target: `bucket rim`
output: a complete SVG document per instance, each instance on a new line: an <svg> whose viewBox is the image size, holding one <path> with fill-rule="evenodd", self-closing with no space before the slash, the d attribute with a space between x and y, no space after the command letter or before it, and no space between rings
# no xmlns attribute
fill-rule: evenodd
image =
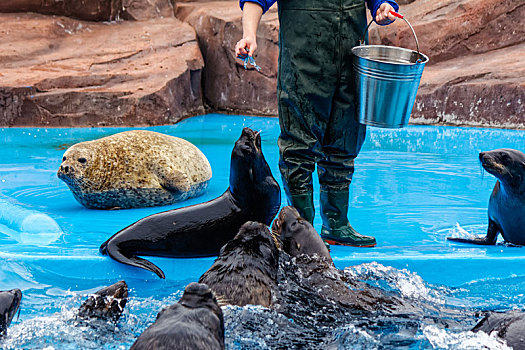
<svg viewBox="0 0 525 350"><path fill-rule="evenodd" d="M426 64L429 60L429 57L422 53L411 49L394 46L382 45L359 45L352 48L352 53L357 57L363 59L369 60L375 62L384 64L401 65L405 66L410 65ZM392 50L398 50L419 54L419 56L423 58L422 62L409 63L391 62L386 62L382 60L378 60L368 57L363 57L355 53L360 50L358 49L374 48L374 47L391 49Z"/></svg>

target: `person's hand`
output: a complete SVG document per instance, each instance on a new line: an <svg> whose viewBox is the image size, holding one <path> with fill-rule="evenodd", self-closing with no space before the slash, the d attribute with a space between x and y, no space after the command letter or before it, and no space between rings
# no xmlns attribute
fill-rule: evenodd
<svg viewBox="0 0 525 350"><path fill-rule="evenodd" d="M246 55L253 56L257 48L257 45L255 36L245 36L245 37L238 41L235 47L235 55L237 56L242 55Z"/></svg>
<svg viewBox="0 0 525 350"><path fill-rule="evenodd" d="M376 12L375 21L377 24L384 25L389 24L395 21L396 17L390 13L390 11L394 11L394 9L389 3L385 2L380 5L380 6Z"/></svg>

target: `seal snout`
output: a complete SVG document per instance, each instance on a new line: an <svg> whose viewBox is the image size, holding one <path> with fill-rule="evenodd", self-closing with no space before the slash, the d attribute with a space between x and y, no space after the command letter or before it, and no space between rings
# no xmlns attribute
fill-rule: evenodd
<svg viewBox="0 0 525 350"><path fill-rule="evenodd" d="M69 165L63 166L61 164L60 169L60 171L65 174L68 174L70 171L72 174L73 170L73 167L67 166Z"/></svg>

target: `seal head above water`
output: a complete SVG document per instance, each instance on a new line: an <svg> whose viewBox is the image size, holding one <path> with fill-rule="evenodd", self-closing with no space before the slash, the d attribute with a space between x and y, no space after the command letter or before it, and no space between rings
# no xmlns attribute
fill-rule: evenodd
<svg viewBox="0 0 525 350"><path fill-rule="evenodd" d="M272 227L272 233L280 237L283 246L283 250L292 256L297 257L304 254L311 256L315 255L327 259L327 261L332 262L332 259L326 246L319 235L310 223L299 215L298 211L293 206L287 206L282 208L278 216L274 221Z"/></svg>
<svg viewBox="0 0 525 350"><path fill-rule="evenodd" d="M87 300L80 306L77 316L81 319L85 320L92 319L100 319L106 321L111 321L116 323L119 319L127 302L128 296L128 287L125 281L120 281L112 285L101 289L89 296Z"/></svg>
<svg viewBox="0 0 525 350"><path fill-rule="evenodd" d="M206 189L212 174L211 167L206 157L196 146L183 139L155 132L143 130L133 130L119 133L96 140L83 142L71 146L64 154L57 176L67 184L76 200L85 207L97 209L146 207L172 204L202 194Z"/></svg>
<svg viewBox="0 0 525 350"><path fill-rule="evenodd" d="M7 291L0 291L0 337L4 336L14 316L19 308L22 297L21 289L14 289Z"/></svg>
<svg viewBox="0 0 525 350"><path fill-rule="evenodd" d="M191 350L195 349L212 350L224 349L224 321L222 311L209 287L204 284L192 282L186 287L183 295L179 302L164 309L158 314L156 321L143 332L129 350L153 350L168 349Z"/></svg>
<svg viewBox="0 0 525 350"><path fill-rule="evenodd" d="M219 256L209 270L202 275L199 282L207 284L213 291L220 301L229 304L243 306L250 304L268 307L272 304L273 291L277 289L277 275L279 252L278 239L274 238L265 224L250 221L242 225L236 236L221 249Z"/></svg>
<svg viewBox="0 0 525 350"><path fill-rule="evenodd" d="M101 254L107 254L119 262L149 270L164 278L162 270L148 261L137 256L141 255L167 257L201 257L218 255L221 247L234 237L242 225L248 221L255 221L269 225L278 212L281 201L281 192L262 153L260 134L248 128L244 128L240 137L236 142L231 155L229 187L220 197L207 202L155 214L144 218L119 231L100 246Z"/></svg>
<svg viewBox="0 0 525 350"><path fill-rule="evenodd" d="M483 245L492 245L496 244L498 234L501 233L505 242L517 245L525 245L525 154L519 151L512 149L499 149L487 152L480 152L479 157L481 164L485 170L496 177L497 181L490 197L488 208L488 227L486 236L471 239L452 237L447 237L448 240L464 243L469 243Z"/></svg>

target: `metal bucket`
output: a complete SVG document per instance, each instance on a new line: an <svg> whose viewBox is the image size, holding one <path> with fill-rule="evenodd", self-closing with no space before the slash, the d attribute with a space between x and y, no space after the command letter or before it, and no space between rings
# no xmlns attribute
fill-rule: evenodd
<svg viewBox="0 0 525 350"><path fill-rule="evenodd" d="M415 38L417 51L403 48L379 45L363 45L364 36L360 46L353 47L353 66L356 78L357 119L360 123L383 128L402 128L408 124L423 70L428 57L419 52L419 45L414 31L408 20L402 18L410 27ZM368 24L365 34L373 21Z"/></svg>

